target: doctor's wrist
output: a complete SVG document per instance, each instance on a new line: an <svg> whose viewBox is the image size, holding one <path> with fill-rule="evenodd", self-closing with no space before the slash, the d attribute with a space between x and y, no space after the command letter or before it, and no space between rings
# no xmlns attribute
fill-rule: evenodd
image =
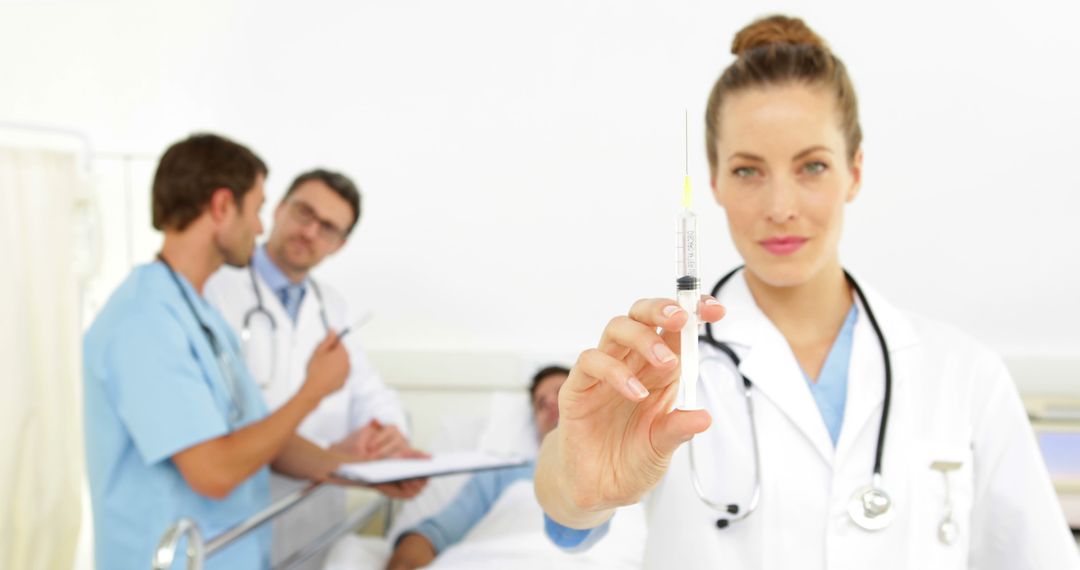
<svg viewBox="0 0 1080 570"><path fill-rule="evenodd" d="M306 384L302 386L289 401L302 408L306 416L317 408L325 396L312 389Z"/></svg>
<svg viewBox="0 0 1080 570"><path fill-rule="evenodd" d="M542 508L549 518L560 525L572 529L591 529L601 525L614 515L614 508L603 508L595 504L595 497L583 497L582 489L573 485L574 478L561 462L557 433L558 429L551 433L542 442L534 479L535 493Z"/></svg>

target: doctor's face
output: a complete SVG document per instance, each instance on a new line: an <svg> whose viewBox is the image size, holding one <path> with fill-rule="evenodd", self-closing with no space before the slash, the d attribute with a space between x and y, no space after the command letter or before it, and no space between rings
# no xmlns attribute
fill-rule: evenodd
<svg viewBox="0 0 1080 570"><path fill-rule="evenodd" d="M305 273L315 267L327 256L337 251L344 245L348 229L353 220L353 212L349 203L321 180L309 180L297 187L275 210L274 225L268 243L268 249L275 261L293 272Z"/></svg>
<svg viewBox="0 0 1080 570"><path fill-rule="evenodd" d="M862 156L859 150L850 161L834 96L823 89L796 84L748 90L732 94L721 107L717 170L712 181L715 198L724 207L733 241L752 275L776 288L805 284L825 268L839 266L838 249L845 204L855 198L859 188Z"/></svg>
<svg viewBox="0 0 1080 570"><path fill-rule="evenodd" d="M256 237L264 231L259 215L262 206L265 201L264 186L265 176L259 175L256 179L253 187L243 195L240 202L230 209L230 216L220 233L219 242L219 249L222 253L226 264L236 267L244 267L250 262L256 241Z"/></svg>

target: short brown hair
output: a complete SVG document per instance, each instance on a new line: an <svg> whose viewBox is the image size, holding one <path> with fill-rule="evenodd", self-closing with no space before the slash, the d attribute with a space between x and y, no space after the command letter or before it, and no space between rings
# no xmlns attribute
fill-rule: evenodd
<svg viewBox="0 0 1080 570"><path fill-rule="evenodd" d="M840 116L840 127L845 137L848 159L853 159L862 142L862 133L859 121L857 99L852 82L842 61L832 53L824 41L800 19L777 15L757 20L736 33L731 49L737 60L728 66L714 85L708 101L706 113L706 144L711 176L715 177L718 164L717 144L720 130L720 110L724 99L727 95L750 88L797 83L825 88L835 96Z"/></svg>
<svg viewBox="0 0 1080 570"><path fill-rule="evenodd" d="M569 376L570 370L564 366L558 365L550 365L539 370L532 378L530 385L530 394L531 398L535 398L535 394L537 389L542 382L549 377L555 375L562 375Z"/></svg>
<svg viewBox="0 0 1080 570"><path fill-rule="evenodd" d="M242 208L242 197L253 188L258 175L266 176L268 172L266 165L256 154L246 147L219 135L201 133L191 135L186 139L175 143L166 150L157 167L152 188L152 221L155 229L182 231L201 215L215 190L225 188L231 190L238 208Z"/></svg>

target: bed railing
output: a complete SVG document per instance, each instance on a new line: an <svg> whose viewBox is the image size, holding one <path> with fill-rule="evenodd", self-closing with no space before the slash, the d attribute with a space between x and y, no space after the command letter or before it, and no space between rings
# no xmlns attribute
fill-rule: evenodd
<svg viewBox="0 0 1080 570"><path fill-rule="evenodd" d="M222 549L289 510L315 493L324 483L312 483L304 488L282 498L255 515L207 541L203 537L198 525L190 518L183 518L175 522L162 536L155 551L152 566L153 570L169 570L176 561L181 540L186 538L186 548L182 554L187 570L202 570L206 560ZM390 500L380 495L379 498L363 506L280 563L273 569L283 570L295 567L328 547L345 534L368 523L383 509L389 506Z"/></svg>

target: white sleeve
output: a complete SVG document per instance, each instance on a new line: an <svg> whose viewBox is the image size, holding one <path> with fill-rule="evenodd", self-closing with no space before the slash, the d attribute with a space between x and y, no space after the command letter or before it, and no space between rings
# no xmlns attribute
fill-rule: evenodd
<svg viewBox="0 0 1080 570"><path fill-rule="evenodd" d="M971 519L970 568L982 570L1058 569L1065 570L1080 570L1080 553L1069 529L1018 392L1003 362L995 356L978 373L985 381L977 392L974 440L974 501Z"/></svg>
<svg viewBox="0 0 1080 570"><path fill-rule="evenodd" d="M251 285L250 277L247 269L232 268L227 266L219 269L209 277L203 288L203 296L225 319L237 336L241 336L243 316L248 310L255 307L255 295Z"/></svg>
<svg viewBox="0 0 1080 570"><path fill-rule="evenodd" d="M234 276L229 274L230 268L223 267L210 276L203 287L202 295L226 320L239 337L241 328L234 315L239 311L230 302L229 287L233 286Z"/></svg>
<svg viewBox="0 0 1080 570"><path fill-rule="evenodd" d="M350 432L365 425L373 419L378 419L381 423L395 425L404 435L409 436L409 427L406 415L397 393L385 385L370 362L364 350L355 339L349 339L345 342L349 350L351 368L348 380L349 400L348 419Z"/></svg>

